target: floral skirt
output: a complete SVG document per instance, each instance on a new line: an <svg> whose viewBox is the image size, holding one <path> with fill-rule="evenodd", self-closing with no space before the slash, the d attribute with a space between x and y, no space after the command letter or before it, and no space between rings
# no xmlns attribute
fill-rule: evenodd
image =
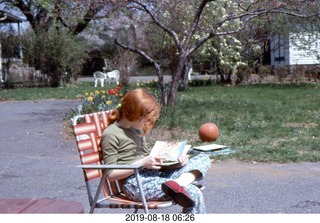
<svg viewBox="0 0 320 223"><path fill-rule="evenodd" d="M188 163L184 166L180 168L171 170L160 170L144 169L139 171L140 180L142 185L143 190L147 201L152 201L171 200L171 198L163 193L161 186L163 183L178 178L182 174L193 170L197 170L201 172L203 178L208 170L211 166L211 162L209 157L204 154L200 154L190 159ZM183 213L206 213L204 199L203 194L199 187L193 184L189 184L186 188L189 193L195 201L194 207L190 208L183 208ZM136 201L141 201L139 189L134 175L131 175L126 181L123 186L124 193L126 194L129 199Z"/></svg>

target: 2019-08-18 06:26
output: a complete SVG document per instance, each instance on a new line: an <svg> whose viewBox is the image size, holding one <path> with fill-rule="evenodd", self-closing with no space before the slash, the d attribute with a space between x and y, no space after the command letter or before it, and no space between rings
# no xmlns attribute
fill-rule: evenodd
<svg viewBox="0 0 320 223"><path fill-rule="evenodd" d="M161 222L176 221L184 221L191 222L195 221L195 215L193 214L126 214L125 217L125 221L157 221Z"/></svg>

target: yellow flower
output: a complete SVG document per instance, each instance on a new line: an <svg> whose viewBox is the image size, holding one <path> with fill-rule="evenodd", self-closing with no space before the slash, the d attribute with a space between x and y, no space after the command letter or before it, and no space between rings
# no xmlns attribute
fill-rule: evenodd
<svg viewBox="0 0 320 223"><path fill-rule="evenodd" d="M105 97L105 95L102 95L101 98L104 99Z"/></svg>
<svg viewBox="0 0 320 223"><path fill-rule="evenodd" d="M107 103L105 104L110 105L112 102L112 100L109 100L105 102Z"/></svg>
<svg viewBox="0 0 320 223"><path fill-rule="evenodd" d="M88 96L88 101L93 101L93 97L91 95L89 98Z"/></svg>
<svg viewBox="0 0 320 223"><path fill-rule="evenodd" d="M90 95L89 94L88 92L85 92L85 95L86 97Z"/></svg>
<svg viewBox="0 0 320 223"><path fill-rule="evenodd" d="M100 93L101 92L97 90L96 89L95 94L99 95Z"/></svg>
<svg viewBox="0 0 320 223"><path fill-rule="evenodd" d="M95 94L92 92L90 92L90 96L93 96Z"/></svg>

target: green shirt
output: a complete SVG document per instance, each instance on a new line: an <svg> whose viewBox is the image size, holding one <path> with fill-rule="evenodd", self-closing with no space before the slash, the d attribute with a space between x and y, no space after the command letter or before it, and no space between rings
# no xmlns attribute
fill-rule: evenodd
<svg viewBox="0 0 320 223"><path fill-rule="evenodd" d="M107 127L103 132L101 143L101 146L103 154L104 164L130 164L149 155L149 151L146 145L145 138L140 136L138 130L132 128L128 129L122 128L115 122ZM108 170L108 176L111 172L111 170Z"/></svg>

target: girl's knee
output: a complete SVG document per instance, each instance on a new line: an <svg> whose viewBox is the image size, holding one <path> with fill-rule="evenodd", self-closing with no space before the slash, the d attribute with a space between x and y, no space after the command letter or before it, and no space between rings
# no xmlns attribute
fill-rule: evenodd
<svg viewBox="0 0 320 223"><path fill-rule="evenodd" d="M193 158L191 158L195 160L193 161L196 165L202 174L204 174L211 166L211 161L208 155L204 154L200 154L198 155Z"/></svg>
<svg viewBox="0 0 320 223"><path fill-rule="evenodd" d="M207 163L211 163L211 161L208 155L206 154L200 153L202 154L199 154L195 157L197 157L202 160L202 161Z"/></svg>

